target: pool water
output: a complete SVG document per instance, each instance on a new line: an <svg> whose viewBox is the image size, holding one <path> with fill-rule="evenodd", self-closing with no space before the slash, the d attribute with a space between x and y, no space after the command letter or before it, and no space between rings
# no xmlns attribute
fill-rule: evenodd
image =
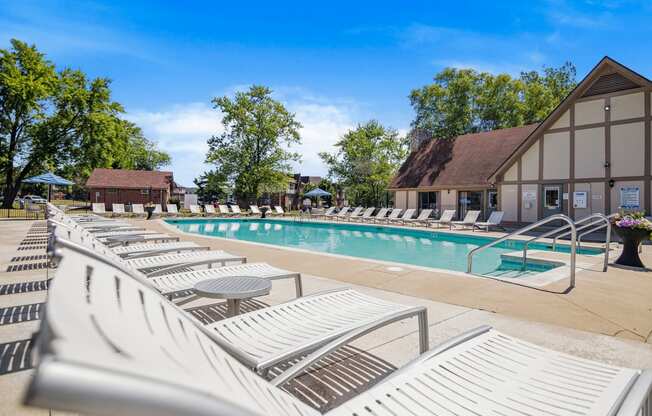
<svg viewBox="0 0 652 416"><path fill-rule="evenodd" d="M355 224L317 222L309 221L305 222L267 219L169 219L165 221L185 232L294 248L320 252L442 269L466 273L467 255L471 250L492 240L490 237L436 232L415 229ZM501 255L522 249L523 241L509 240L474 255L473 268L474 273L513 278L523 277L555 268L556 263L529 262L524 270L521 266L515 267L514 261L501 258ZM552 250L548 244L535 243L529 246L530 250ZM599 254L601 249L582 248L579 252L586 254ZM559 244L556 251L569 252L569 246Z"/></svg>

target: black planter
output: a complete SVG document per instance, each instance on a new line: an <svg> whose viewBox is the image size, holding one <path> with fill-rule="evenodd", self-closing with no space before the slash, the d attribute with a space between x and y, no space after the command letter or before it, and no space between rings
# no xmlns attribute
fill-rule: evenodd
<svg viewBox="0 0 652 416"><path fill-rule="evenodd" d="M622 239L623 245L623 250L619 258L615 262L615 264L632 267L643 268L645 267L640 259L638 254L639 250L639 246L641 242L650 238L650 232L645 230L621 228L614 225L612 225L612 230Z"/></svg>
<svg viewBox="0 0 652 416"><path fill-rule="evenodd" d="M150 220L155 209L155 207L145 207L144 209L147 213L147 220Z"/></svg>

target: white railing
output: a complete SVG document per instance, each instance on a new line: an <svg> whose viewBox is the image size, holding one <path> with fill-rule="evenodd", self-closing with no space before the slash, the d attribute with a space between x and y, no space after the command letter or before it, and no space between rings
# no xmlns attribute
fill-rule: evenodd
<svg viewBox="0 0 652 416"><path fill-rule="evenodd" d="M555 214L522 228L496 240L490 242L482 246L476 248L470 251L467 256L467 273L472 274L472 270L473 256L478 253L507 240L514 236L520 235L553 221L560 220L565 222L569 225L553 230L559 232L560 228L566 229L570 227L571 236L570 257L570 288L574 288L575 284L576 254L576 246L577 232L575 224L568 216L561 214ZM524 260L525 260L527 245L527 241L524 250Z"/></svg>

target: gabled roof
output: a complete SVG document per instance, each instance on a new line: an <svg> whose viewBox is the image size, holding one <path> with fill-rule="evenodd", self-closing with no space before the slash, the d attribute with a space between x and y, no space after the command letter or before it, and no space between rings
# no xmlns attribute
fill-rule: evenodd
<svg viewBox="0 0 652 416"><path fill-rule="evenodd" d="M166 171L153 171L131 170L115 169L95 168L86 182L86 188L116 188L145 189L149 188L156 189L168 189L170 185L173 181L172 176L172 172Z"/></svg>
<svg viewBox="0 0 652 416"><path fill-rule="evenodd" d="M578 98L587 97L611 92L639 87L647 87L652 86L652 81L609 57L605 56L598 63L554 110L548 115L519 147L501 163L491 175L490 181L494 181L497 176L503 173L531 146L541 133L553 125Z"/></svg>
<svg viewBox="0 0 652 416"><path fill-rule="evenodd" d="M503 129L463 135L450 139L434 139L425 141L408 156L390 185L391 189L408 188L433 187L437 188L473 186L488 186L490 176L500 165L536 128L537 124L527 126Z"/></svg>

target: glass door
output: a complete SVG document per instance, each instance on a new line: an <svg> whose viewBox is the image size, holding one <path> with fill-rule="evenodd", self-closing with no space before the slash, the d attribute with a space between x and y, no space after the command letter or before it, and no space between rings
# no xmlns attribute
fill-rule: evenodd
<svg viewBox="0 0 652 416"><path fill-rule="evenodd" d="M544 185L542 198L543 208L542 212L544 218L552 215L562 213L563 211L562 185Z"/></svg>
<svg viewBox="0 0 652 416"><path fill-rule="evenodd" d="M468 211L475 210L483 211L483 191L460 191L458 198L458 215L460 219L463 219Z"/></svg>

